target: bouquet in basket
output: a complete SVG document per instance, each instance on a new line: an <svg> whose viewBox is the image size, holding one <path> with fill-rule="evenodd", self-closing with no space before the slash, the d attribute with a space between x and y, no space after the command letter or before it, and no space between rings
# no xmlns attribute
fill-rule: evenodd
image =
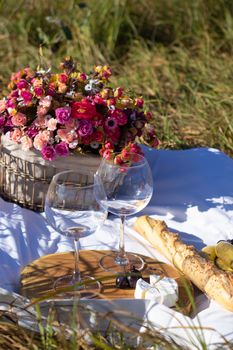
<svg viewBox="0 0 233 350"><path fill-rule="evenodd" d="M152 116L150 112L143 109L143 98L129 95L122 87L112 88L109 82L112 70L107 66L96 66L91 74L86 74L76 69L74 61L70 58L66 58L60 65L61 72L52 74L50 70L40 70L34 71L29 67L12 74L8 87L10 91L8 95L0 101L0 132L4 134L8 133L11 140L22 145L23 150L35 149L40 151L43 159L51 161L60 156L64 157L76 152L83 153L90 152L99 154L104 157L111 158L114 152L120 152L117 162L124 162L130 153L142 153L137 142L142 142L155 148L159 143L154 128L150 123Z"/></svg>

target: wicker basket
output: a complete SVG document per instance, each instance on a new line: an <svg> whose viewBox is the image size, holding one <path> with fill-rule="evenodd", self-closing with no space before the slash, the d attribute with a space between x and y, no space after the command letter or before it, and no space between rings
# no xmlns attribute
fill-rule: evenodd
<svg viewBox="0 0 233 350"><path fill-rule="evenodd" d="M7 136L1 136L0 155L0 194L2 198L17 203L22 206L37 211L43 211L44 207L45 198L49 184L52 178L56 173L67 170L77 170L80 174L80 180L83 184L88 182L88 177L95 172L98 167L100 162L100 157L93 155L72 155L68 157L59 158L52 162L46 161L41 157L40 152L36 151L23 151L19 145L9 140Z"/></svg>

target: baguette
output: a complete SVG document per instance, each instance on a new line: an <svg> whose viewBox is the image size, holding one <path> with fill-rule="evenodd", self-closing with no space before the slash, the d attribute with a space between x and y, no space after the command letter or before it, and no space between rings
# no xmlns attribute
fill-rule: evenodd
<svg viewBox="0 0 233 350"><path fill-rule="evenodd" d="M211 261L204 257L192 246L187 245L181 241L178 234L169 231L164 221L155 220L147 216L141 216L136 221L134 229L146 239L161 253L183 273L187 277L203 292L210 298L214 300L229 311L233 312L233 273L227 272L220 269Z"/></svg>

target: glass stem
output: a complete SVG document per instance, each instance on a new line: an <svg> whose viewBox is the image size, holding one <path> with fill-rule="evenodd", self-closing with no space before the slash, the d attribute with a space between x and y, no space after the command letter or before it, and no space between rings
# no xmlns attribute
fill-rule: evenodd
<svg viewBox="0 0 233 350"><path fill-rule="evenodd" d="M125 250L124 232L126 216L124 215L123 215L119 218L121 219L120 232L119 247L119 251L117 256L115 260L118 265L127 265L128 263L128 259Z"/></svg>
<svg viewBox="0 0 233 350"><path fill-rule="evenodd" d="M72 277L73 283L76 283L81 281L81 278L79 266L79 240L80 239L76 238L74 240L74 248L75 248L74 252L74 256L75 260L74 265L73 275Z"/></svg>

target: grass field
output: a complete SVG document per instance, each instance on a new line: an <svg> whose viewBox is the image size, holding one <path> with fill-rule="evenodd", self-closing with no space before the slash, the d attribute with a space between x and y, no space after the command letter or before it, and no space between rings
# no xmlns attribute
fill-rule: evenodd
<svg viewBox="0 0 233 350"><path fill-rule="evenodd" d="M64 56L71 55L79 62L81 68L88 72L93 65L107 63L112 67L114 73L112 83L116 86L122 85L144 96L147 104L154 113L154 122L157 128L162 148L181 149L192 147L215 147L233 157L233 0L88 0L84 1L68 0L16 0L0 1L0 94L4 95L11 72L29 65L34 68L38 65L57 67ZM38 338L32 340L31 335L21 329L11 326L0 318L0 349L48 349L78 349L71 342L54 337L49 333L50 328ZM130 349L120 336L114 347L105 339L96 337L94 349ZM165 349L180 349L157 334L158 343ZM40 46L43 52L43 57L38 56ZM82 348L93 349L87 343ZM199 349L206 349L205 343Z"/></svg>
<svg viewBox="0 0 233 350"><path fill-rule="evenodd" d="M85 71L91 70L92 66L99 63L107 63L113 68L114 76L112 83L116 86L120 84L136 91L144 96L154 113L155 122L163 148L181 148L205 146L217 147L233 157L233 78L233 0L141 0L137 1L133 0L64 1L58 0L45 1L21 0L0 1L0 73L2 94L12 71L28 65L36 67L39 62L39 46L43 48L43 65L57 67L62 57L71 54Z"/></svg>

